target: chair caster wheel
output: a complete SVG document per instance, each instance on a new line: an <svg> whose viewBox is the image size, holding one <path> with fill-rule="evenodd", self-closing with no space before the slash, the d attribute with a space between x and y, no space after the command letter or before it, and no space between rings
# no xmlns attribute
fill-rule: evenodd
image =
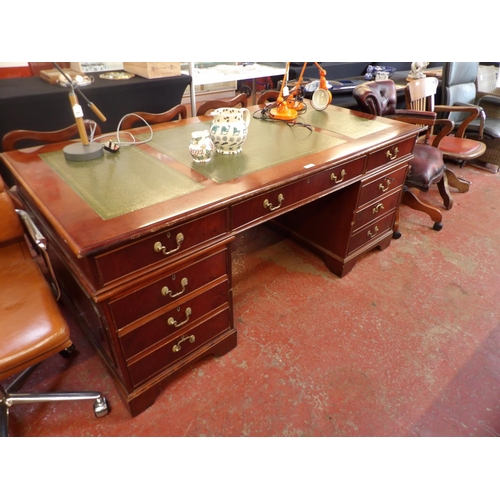
<svg viewBox="0 0 500 500"><path fill-rule="evenodd" d="M246 94L247 97L251 97L252 93L252 89L248 86L247 85L243 85L239 88L239 92L242 93Z"/></svg>
<svg viewBox="0 0 500 500"><path fill-rule="evenodd" d="M94 413L97 418L99 418L103 417L109 413L109 410L106 398L104 396L94 401Z"/></svg>
<svg viewBox="0 0 500 500"><path fill-rule="evenodd" d="M440 231L441 230L443 226L442 223L438 222L437 222L433 225L433 229L436 231Z"/></svg>
<svg viewBox="0 0 500 500"><path fill-rule="evenodd" d="M76 349L76 346L73 344L67 348L63 350L59 353L62 357L66 358L70 358L74 353Z"/></svg>
<svg viewBox="0 0 500 500"><path fill-rule="evenodd" d="M392 238L395 239L399 239L401 237L401 233L398 231L394 231L393 234Z"/></svg>

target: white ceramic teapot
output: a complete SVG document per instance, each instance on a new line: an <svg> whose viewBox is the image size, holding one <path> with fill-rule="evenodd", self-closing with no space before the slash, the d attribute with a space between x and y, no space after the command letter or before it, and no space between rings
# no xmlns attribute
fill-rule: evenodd
<svg viewBox="0 0 500 500"><path fill-rule="evenodd" d="M210 135L213 142L218 153L227 154L239 154L242 150L242 146L247 137L251 114L246 108L227 108L218 108L211 113L213 120L210 129Z"/></svg>

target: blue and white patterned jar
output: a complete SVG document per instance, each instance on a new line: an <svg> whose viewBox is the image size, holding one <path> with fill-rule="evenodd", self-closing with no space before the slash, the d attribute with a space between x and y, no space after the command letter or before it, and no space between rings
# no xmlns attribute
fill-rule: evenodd
<svg viewBox="0 0 500 500"><path fill-rule="evenodd" d="M210 161L215 151L215 147L209 135L209 131L200 131L196 132L192 132L191 137L191 141L189 145L189 151L195 162L200 163L206 163Z"/></svg>
<svg viewBox="0 0 500 500"><path fill-rule="evenodd" d="M226 154L239 154L242 150L242 146L247 137L251 114L246 108L218 108L211 113L213 120L210 129L210 135L216 149L217 153Z"/></svg>

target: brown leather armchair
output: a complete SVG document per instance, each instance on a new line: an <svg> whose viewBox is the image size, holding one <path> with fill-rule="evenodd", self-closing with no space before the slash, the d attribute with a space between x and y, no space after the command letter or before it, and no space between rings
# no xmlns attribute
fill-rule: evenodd
<svg viewBox="0 0 500 500"><path fill-rule="evenodd" d="M27 213L16 209L1 177L0 179L0 269L0 381L9 383L7 387L0 386L0 436L8 436L9 409L12 405L29 403L88 399L94 401L94 413L99 417L108 414L107 400L98 392L80 392L29 394L17 392L30 374L39 363L58 353L68 357L73 351L74 347L70 339L68 326L61 313L53 293L42 271L33 255L32 247L27 243L25 230L20 218L27 221L33 240L44 253L46 249L44 237L37 231Z"/></svg>
<svg viewBox="0 0 500 500"><path fill-rule="evenodd" d="M402 202L414 209L428 214L434 222L433 230L442 230L442 215L439 209L420 200L415 191L427 192L432 185L437 185L446 209L452 209L453 199L449 191L446 168L442 152L436 147L423 143L416 143L414 149L414 157L410 163L410 167L405 184L405 190L403 195ZM397 108L397 93L395 84L391 79L381 81L372 81L360 84L353 90L353 96L356 100L361 111L374 115L388 117L409 123L426 126L426 135L430 135L430 131L435 124L437 116L435 112L417 111ZM439 137L445 136L452 127L451 122L449 127L444 129L435 141L434 145L439 142ZM396 231L396 237L400 234Z"/></svg>

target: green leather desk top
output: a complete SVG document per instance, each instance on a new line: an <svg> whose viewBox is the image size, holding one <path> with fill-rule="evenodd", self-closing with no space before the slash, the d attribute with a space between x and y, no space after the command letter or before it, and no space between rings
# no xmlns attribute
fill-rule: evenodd
<svg viewBox="0 0 500 500"><path fill-rule="evenodd" d="M263 169L330 148L340 145L346 141L342 136L356 139L383 129L390 125L359 117L329 112L329 110L319 112L309 108L306 114L300 116L298 122L339 134L339 138L298 125L290 125L283 121L252 119L249 126L248 134L241 153L236 155L228 155L216 154L209 163L199 164L193 161L187 148L193 131L209 130L211 122L191 124L173 129L155 132L149 145L163 153L218 183L226 182ZM143 140L150 136L146 134L139 137Z"/></svg>
<svg viewBox="0 0 500 500"><path fill-rule="evenodd" d="M367 119L359 116L339 113L328 110L318 112L309 107L308 111L297 119L300 124L291 125L283 121L252 119L249 126L248 136L241 153L234 155L215 154L210 163L200 164L192 160L188 148L192 131L208 130L211 122L193 123L154 132L153 139L147 144L173 160L165 162L149 154L139 147L122 147L117 154L106 153L101 158L84 162L68 162L61 151L41 154L41 158L60 176L105 220L203 189L204 185L188 177L174 167L175 163L179 162L217 183L224 183L267 168L340 145L351 139L356 139L391 126L386 123ZM150 134L140 134L139 138L146 139ZM317 128L330 133L321 132Z"/></svg>
<svg viewBox="0 0 500 500"><path fill-rule="evenodd" d="M185 176L174 168L150 155L139 148L131 147L124 147L117 153L105 154L97 159L82 162L66 161L62 151L40 154L41 158L55 171L105 220L149 206L170 199L202 189L203 185Z"/></svg>

